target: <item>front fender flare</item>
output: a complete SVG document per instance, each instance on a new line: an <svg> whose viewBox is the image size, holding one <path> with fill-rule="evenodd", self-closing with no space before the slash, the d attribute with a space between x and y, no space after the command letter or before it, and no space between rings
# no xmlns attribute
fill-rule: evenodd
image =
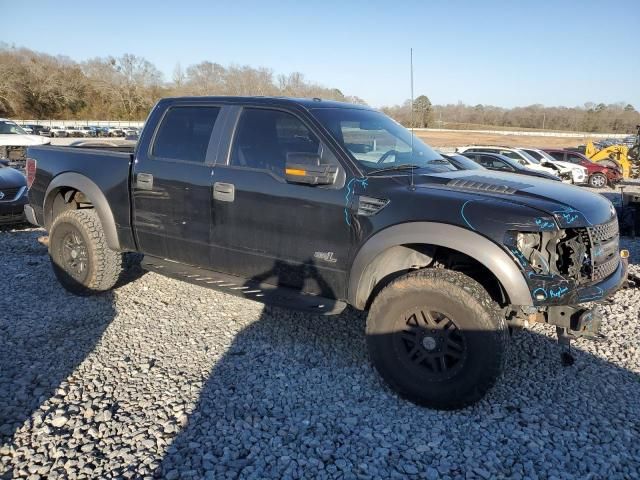
<svg viewBox="0 0 640 480"><path fill-rule="evenodd" d="M372 236L359 250L354 260L350 273L348 291L349 304L363 310L374 287L367 279L367 266L386 250L394 246L412 244L426 244L445 247L461 252L473 258L482 264L494 274L505 290L511 304L516 305L533 305L532 296L522 272L508 254L492 241L475 232L453 225L431 222L413 222L389 227Z"/></svg>
<svg viewBox="0 0 640 480"><path fill-rule="evenodd" d="M107 244L112 250L119 251L121 250L116 228L115 220L108 202L100 188L91 180L85 176L72 172L66 172L55 177L50 183L45 194L45 199L43 208L44 214L44 224L48 229L52 223L53 201L57 191L61 188L72 188L82 192L90 201L94 207L102 225Z"/></svg>

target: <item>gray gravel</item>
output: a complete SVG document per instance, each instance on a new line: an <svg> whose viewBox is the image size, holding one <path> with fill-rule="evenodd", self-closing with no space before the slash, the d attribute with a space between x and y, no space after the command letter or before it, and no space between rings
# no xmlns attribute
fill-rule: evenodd
<svg viewBox="0 0 640 480"><path fill-rule="evenodd" d="M53 278L45 248L36 241L42 230L0 231L0 274L5 290L0 299L0 478L316 478L640 478L640 289L620 291L605 308L604 343L582 340L575 343L576 365L562 368L553 329L539 325L514 337L505 377L484 401L466 410L449 413L430 411L405 402L383 386L366 359L363 315L353 312L328 318L284 311L140 271L133 263L128 272L131 282L101 297L79 298L66 293ZM623 241L640 259L640 242Z"/></svg>

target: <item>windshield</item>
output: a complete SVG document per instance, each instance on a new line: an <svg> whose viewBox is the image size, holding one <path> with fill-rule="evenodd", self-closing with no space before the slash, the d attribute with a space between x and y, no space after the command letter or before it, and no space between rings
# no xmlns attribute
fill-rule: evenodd
<svg viewBox="0 0 640 480"><path fill-rule="evenodd" d="M546 160L552 163L556 162L557 160L552 156L546 152L542 151L540 151L539 154Z"/></svg>
<svg viewBox="0 0 640 480"><path fill-rule="evenodd" d="M19 134L23 135L27 134L20 126L13 122L7 121L0 121L0 134Z"/></svg>
<svg viewBox="0 0 640 480"><path fill-rule="evenodd" d="M530 161L530 163L536 164L540 164L540 161L528 153L522 150L518 150L517 152L525 158Z"/></svg>
<svg viewBox="0 0 640 480"><path fill-rule="evenodd" d="M367 172L401 169L406 166L408 172L412 167L428 169L433 172L450 171L456 168L408 130L385 115L375 111L344 108L318 108L312 110L313 115L329 130L337 141L345 147L355 161Z"/></svg>

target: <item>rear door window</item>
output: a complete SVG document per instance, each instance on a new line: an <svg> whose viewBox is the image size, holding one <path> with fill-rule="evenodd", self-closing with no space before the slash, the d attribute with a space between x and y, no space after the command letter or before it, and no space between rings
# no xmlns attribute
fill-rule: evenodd
<svg viewBox="0 0 640 480"><path fill-rule="evenodd" d="M198 163L203 164L206 158L207 151L213 128L220 111L220 107L196 106L177 106L169 109L165 115L157 132L151 155L157 158Z"/></svg>

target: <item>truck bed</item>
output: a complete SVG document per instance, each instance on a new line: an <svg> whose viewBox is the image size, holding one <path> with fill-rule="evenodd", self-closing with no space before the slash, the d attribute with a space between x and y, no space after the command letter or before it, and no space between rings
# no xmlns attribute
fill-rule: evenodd
<svg viewBox="0 0 640 480"><path fill-rule="evenodd" d="M37 172L34 183L29 191L29 202L33 206L38 223L48 228L48 221L43 208L47 192L53 190L52 184L58 176L65 174L83 177L87 181L96 185L99 191L103 192L113 214L117 229L123 245L134 245L131 229L129 182L133 153L110 150L114 147L100 148L94 147L86 148L55 146L36 146L28 148L27 157L35 159L37 163Z"/></svg>

